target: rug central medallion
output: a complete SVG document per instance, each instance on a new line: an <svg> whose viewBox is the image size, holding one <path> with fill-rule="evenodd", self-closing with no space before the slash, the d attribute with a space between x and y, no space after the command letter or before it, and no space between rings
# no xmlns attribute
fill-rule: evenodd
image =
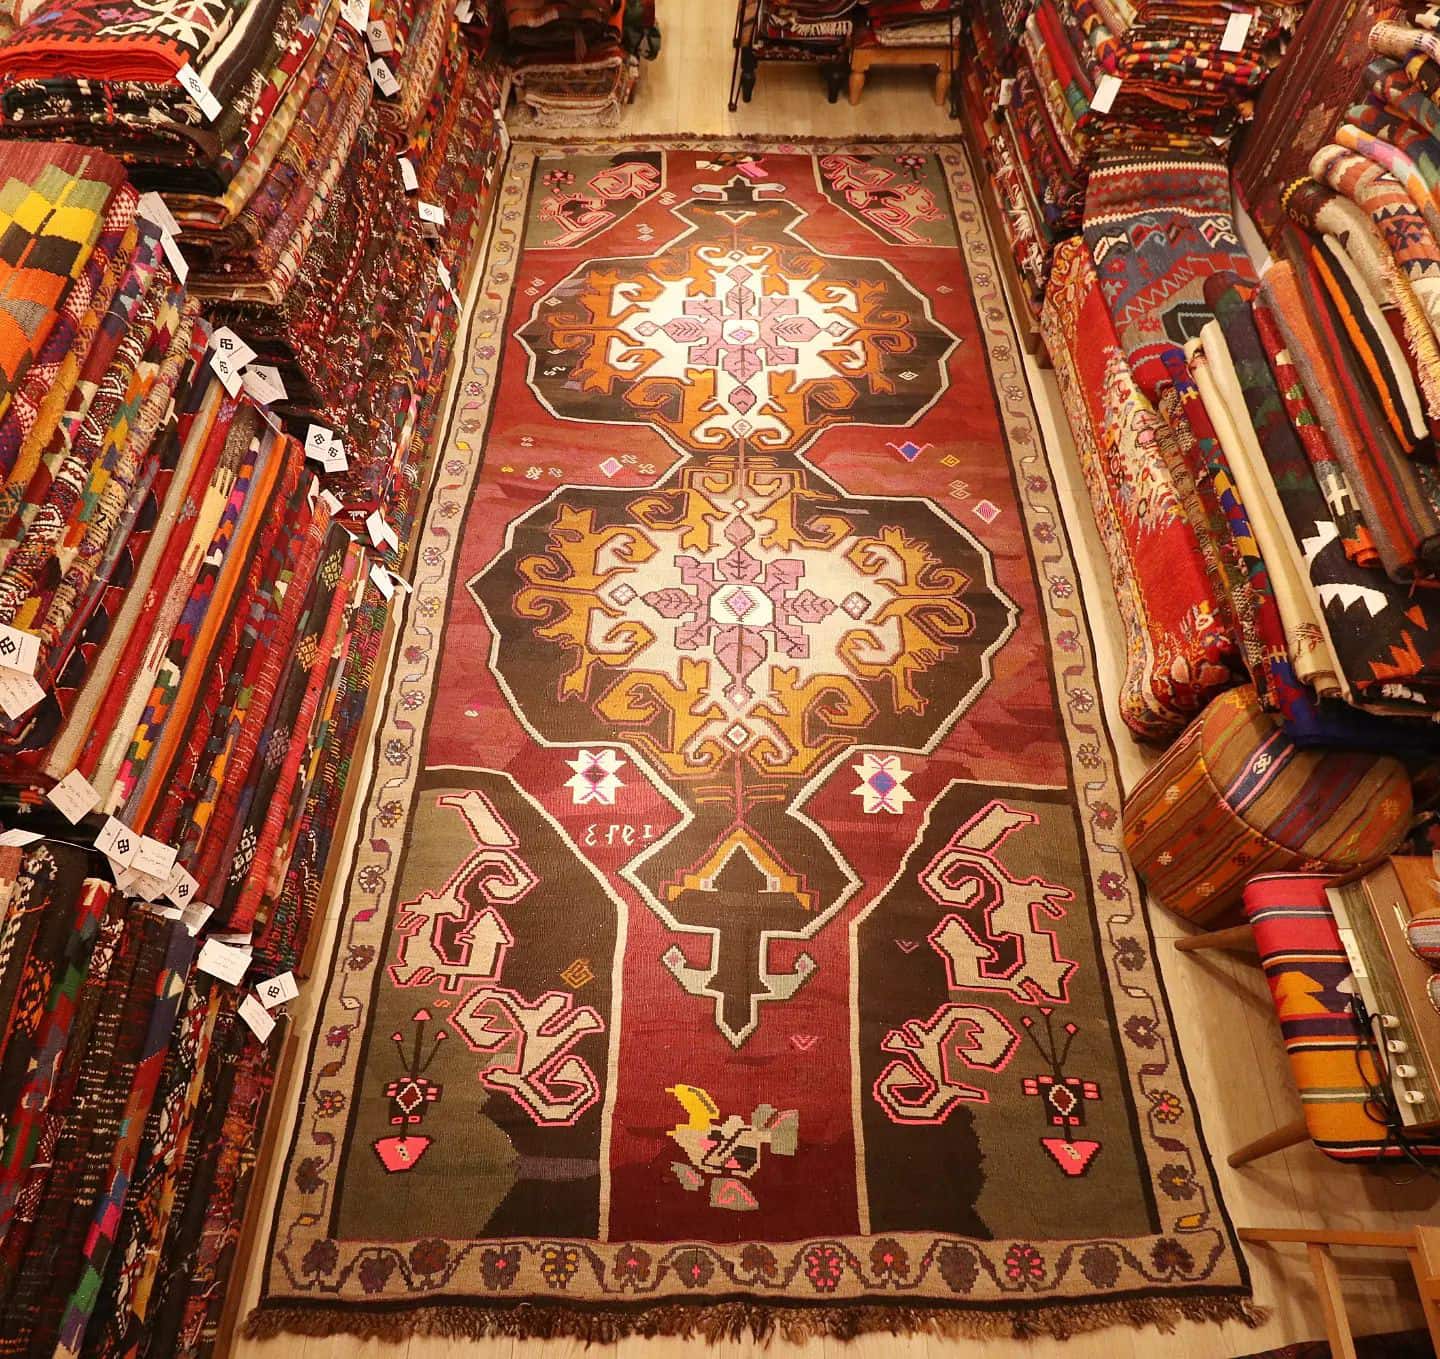
<svg viewBox="0 0 1440 1359"><path fill-rule="evenodd" d="M530 389L561 419L651 424L686 457L669 479L644 495L618 489L564 490L514 526L510 548L470 582L496 634L493 663L518 714L544 742L625 740L689 814L670 838L637 854L625 871L670 930L706 940L695 952L674 943L661 960L686 992L713 1000L716 1027L737 1047L755 1030L761 1002L789 999L816 968L803 950L781 968L769 956L775 939L807 939L828 922L858 882L841 852L795 812L811 783L859 744L922 750L959 717L982 689L991 655L1012 629L1015 608L994 583L984 550L923 501L892 508L845 495L796 456L831 424L910 425L944 392L956 337L932 318L926 301L880 259L816 254L796 231L805 214L783 198L784 186L736 176L725 184L703 184L673 212L691 228L651 257L590 260L544 294L518 336L531 354Z"/></svg>

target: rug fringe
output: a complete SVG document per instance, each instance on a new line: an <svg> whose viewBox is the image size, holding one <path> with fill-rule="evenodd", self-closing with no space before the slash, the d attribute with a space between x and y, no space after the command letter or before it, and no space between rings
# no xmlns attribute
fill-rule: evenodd
<svg viewBox="0 0 1440 1359"><path fill-rule="evenodd" d="M498 1306L436 1305L375 1311L361 1305L314 1307L262 1304L247 1316L242 1333L249 1339L266 1340L285 1334L320 1336L343 1334L395 1343L419 1334L473 1342L500 1336L530 1339L574 1338L589 1343L614 1343L628 1336L700 1338L710 1343L751 1338L763 1345L776 1336L795 1344L818 1336L846 1340L869 1333L928 1334L950 1339L1062 1339L1115 1326L1148 1327L1172 1333L1181 1322L1240 1323L1253 1329L1264 1324L1269 1312L1243 1297L1204 1297L1042 1305L1026 1309L980 1310L905 1305L775 1306L747 1301L710 1304L665 1303L635 1308L572 1306L524 1302Z"/></svg>

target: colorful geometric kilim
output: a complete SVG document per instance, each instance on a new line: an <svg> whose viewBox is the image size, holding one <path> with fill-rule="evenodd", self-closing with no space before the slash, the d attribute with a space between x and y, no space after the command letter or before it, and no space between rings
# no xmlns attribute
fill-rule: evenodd
<svg viewBox="0 0 1440 1359"><path fill-rule="evenodd" d="M516 147L504 182L451 438L439 456L376 743L378 768L320 1011L253 1333L349 1331L379 1336L661 1332L833 1334L926 1328L989 1335L1248 1315L1248 1283L1212 1177L1118 830L1120 794L1073 563L967 162L955 147L806 154L736 145L671 143L559 153Z"/></svg>

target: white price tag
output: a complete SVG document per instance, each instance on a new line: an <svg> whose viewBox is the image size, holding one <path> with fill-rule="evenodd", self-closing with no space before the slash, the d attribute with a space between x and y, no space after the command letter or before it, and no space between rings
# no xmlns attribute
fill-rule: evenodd
<svg viewBox="0 0 1440 1359"><path fill-rule="evenodd" d="M276 1026L276 1021L253 995L247 995L238 1007L238 1013L262 1044L268 1040Z"/></svg>
<svg viewBox="0 0 1440 1359"><path fill-rule="evenodd" d="M323 462L327 455L334 435L332 430L322 425L312 423L307 426L305 437L305 451L307 457Z"/></svg>
<svg viewBox="0 0 1440 1359"><path fill-rule="evenodd" d="M463 24L470 22L474 16L473 0L460 0L455 6L454 13L457 22Z"/></svg>
<svg viewBox="0 0 1440 1359"><path fill-rule="evenodd" d="M371 567L370 578L385 600L390 600L395 594L395 583L389 572L382 566L377 563Z"/></svg>
<svg viewBox="0 0 1440 1359"><path fill-rule="evenodd" d="M151 837L141 835L129 867L160 882L162 895L164 895L175 866L177 852L174 847Z"/></svg>
<svg viewBox="0 0 1440 1359"><path fill-rule="evenodd" d="M367 531L373 545L378 548L388 547L398 549L398 537L393 529L376 509L368 515L365 522Z"/></svg>
<svg viewBox="0 0 1440 1359"><path fill-rule="evenodd" d="M116 886L123 894L143 899L148 902L158 902L165 894L166 880L137 870L133 866L116 871Z"/></svg>
<svg viewBox="0 0 1440 1359"><path fill-rule="evenodd" d="M366 27L366 37L372 51L378 55L387 54L394 51L394 45L389 33L388 27L383 20L376 19L369 22Z"/></svg>
<svg viewBox="0 0 1440 1359"><path fill-rule="evenodd" d="M234 985L239 985L250 964L252 955L248 948L240 948L221 942L213 936L202 945L196 964L199 970Z"/></svg>
<svg viewBox="0 0 1440 1359"><path fill-rule="evenodd" d="M256 402L264 407L286 399L288 394L278 369L270 365L248 365L242 375L243 386Z"/></svg>
<svg viewBox="0 0 1440 1359"><path fill-rule="evenodd" d="M1001 80L998 91L997 103L1001 107L1008 107L1013 100L1015 82L1014 78L1006 78Z"/></svg>
<svg viewBox="0 0 1440 1359"><path fill-rule="evenodd" d="M1245 11L1230 14L1219 47L1222 52L1237 53L1242 52L1254 17L1252 12Z"/></svg>
<svg viewBox="0 0 1440 1359"><path fill-rule="evenodd" d="M200 902L193 902L182 909L181 918L188 932L193 936L197 935L213 912L213 907Z"/></svg>
<svg viewBox="0 0 1440 1359"><path fill-rule="evenodd" d="M255 991L266 1009L273 1009L298 997L299 990L292 971L287 971L256 985Z"/></svg>
<svg viewBox="0 0 1440 1359"><path fill-rule="evenodd" d="M198 882L178 861L173 868L165 889L165 896L176 905L183 908L195 901L198 893Z"/></svg>
<svg viewBox="0 0 1440 1359"><path fill-rule="evenodd" d="M332 517L338 515L343 509L343 502L329 490L324 490L319 497L319 502L328 510Z"/></svg>
<svg viewBox="0 0 1440 1359"><path fill-rule="evenodd" d="M445 222L445 215L443 209L438 205L421 200L417 204L417 212L421 222L438 227L443 226Z"/></svg>
<svg viewBox="0 0 1440 1359"><path fill-rule="evenodd" d="M228 327L221 327L214 332L211 338L211 344L213 351L212 366L230 396L237 396L242 386L241 371L246 364L256 357L255 351Z"/></svg>
<svg viewBox="0 0 1440 1359"><path fill-rule="evenodd" d="M214 122L221 116L222 107L208 86L194 69L188 61L175 74L180 85L191 95L202 114L208 121Z"/></svg>
<svg viewBox="0 0 1440 1359"><path fill-rule="evenodd" d="M348 458L345 452L343 442L337 437L332 435L326 456L322 461L323 470L327 472L342 472L348 470Z"/></svg>
<svg viewBox="0 0 1440 1359"><path fill-rule="evenodd" d="M0 708L10 720L17 720L29 712L45 698L45 691L31 675L0 669Z"/></svg>
<svg viewBox="0 0 1440 1359"><path fill-rule="evenodd" d="M178 282L183 285L188 281L189 267L180 249L178 241L174 235L167 233L162 235L161 241L162 249Z"/></svg>
<svg viewBox="0 0 1440 1359"><path fill-rule="evenodd" d="M24 848L44 838L42 834L17 828L7 830L0 834L0 847L9 847Z"/></svg>
<svg viewBox="0 0 1440 1359"><path fill-rule="evenodd" d="M160 228L163 233L173 236L180 235L180 228L175 218L159 193L153 190L141 195L137 204L137 216L153 223Z"/></svg>
<svg viewBox="0 0 1440 1359"><path fill-rule="evenodd" d="M95 848L105 855L118 870L129 868L132 863L140 837L115 816L108 816L95 841Z"/></svg>
<svg viewBox="0 0 1440 1359"><path fill-rule="evenodd" d="M78 824L100 801L99 793L78 770L73 770L52 788L47 795L48 800L62 812L72 824Z"/></svg>
<svg viewBox="0 0 1440 1359"><path fill-rule="evenodd" d="M357 33L364 34L369 21L369 7L368 0L345 0L341 10L341 16Z"/></svg>
<svg viewBox="0 0 1440 1359"><path fill-rule="evenodd" d="M231 361L237 371L257 357L256 351L251 347L229 327L220 327L211 334L210 344L218 355L223 355Z"/></svg>
<svg viewBox="0 0 1440 1359"><path fill-rule="evenodd" d="M400 93L400 86L393 73L385 61L377 57L370 62L369 68L373 83L382 95L389 97L394 97Z"/></svg>
<svg viewBox="0 0 1440 1359"><path fill-rule="evenodd" d="M419 185L418 176L414 165L408 156L398 156L403 188L406 193L412 193L418 191Z"/></svg>
<svg viewBox="0 0 1440 1359"><path fill-rule="evenodd" d="M213 937L216 942L243 949L247 952L251 951L253 940L253 929L242 932L234 931L224 931L216 933Z"/></svg>
<svg viewBox="0 0 1440 1359"><path fill-rule="evenodd" d="M0 668L21 672L26 675L33 675L38 664L40 655L40 639L36 634L0 624Z"/></svg>
<svg viewBox="0 0 1440 1359"><path fill-rule="evenodd" d="M1104 115L1109 112L1120 89L1122 83L1119 78L1107 73L1100 78L1090 103L1090 112Z"/></svg>

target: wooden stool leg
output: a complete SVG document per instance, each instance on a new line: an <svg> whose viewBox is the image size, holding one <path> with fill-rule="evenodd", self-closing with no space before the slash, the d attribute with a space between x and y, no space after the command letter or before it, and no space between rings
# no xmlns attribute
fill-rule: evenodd
<svg viewBox="0 0 1440 1359"><path fill-rule="evenodd" d="M1436 1352L1440 1355L1440 1228L1421 1227L1416 1229L1417 1245L1406 1252L1414 1274L1431 1340Z"/></svg>
<svg viewBox="0 0 1440 1359"><path fill-rule="evenodd" d="M849 75L848 94L849 103L854 106L859 104L867 75L864 70L852 67Z"/></svg>
<svg viewBox="0 0 1440 1359"><path fill-rule="evenodd" d="M1214 931L1181 937L1175 941L1176 951L1187 952L1213 949L1244 948L1253 951L1255 947L1253 930L1248 923Z"/></svg>
<svg viewBox="0 0 1440 1359"><path fill-rule="evenodd" d="M934 85L934 101L937 106L944 106L948 97L950 81L950 75L946 67L942 65L937 70Z"/></svg>
<svg viewBox="0 0 1440 1359"><path fill-rule="evenodd" d="M1303 1118L1289 1125L1275 1130L1237 1149L1228 1156L1227 1161L1232 1168L1237 1168L1260 1158L1303 1142L1309 1137L1308 1126Z"/></svg>
<svg viewBox="0 0 1440 1359"><path fill-rule="evenodd" d="M1356 1349L1346 1313L1336 1265L1328 1247L1312 1243L1306 1247L1321 1302L1327 1337L1330 1343L1333 1359L1357 1359Z"/></svg>

